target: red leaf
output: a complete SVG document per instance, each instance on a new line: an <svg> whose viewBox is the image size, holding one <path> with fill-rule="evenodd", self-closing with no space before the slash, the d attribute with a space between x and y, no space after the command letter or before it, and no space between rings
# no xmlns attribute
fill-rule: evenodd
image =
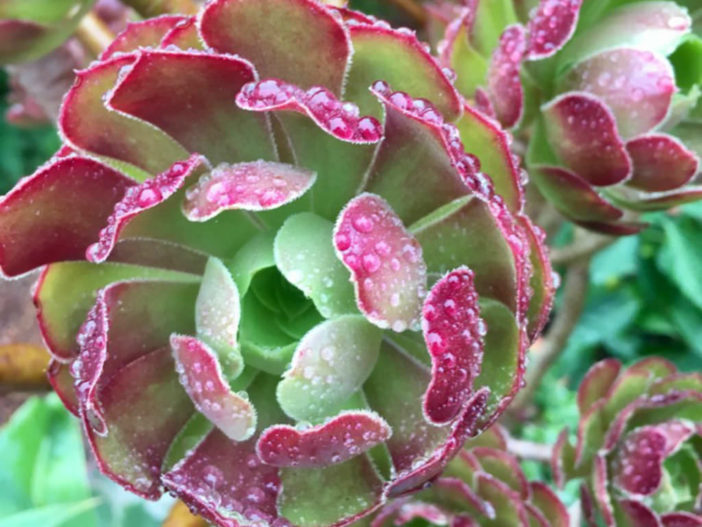
<svg viewBox="0 0 702 527"><path fill-rule="evenodd" d="M174 163L169 169L153 178L149 179L138 185L130 187L123 197L114 207L114 211L106 220L107 225L99 232L99 241L91 245L85 252L85 257L90 261L98 263L105 261L113 249L119 237L120 233L132 219L141 213L162 203L174 194L183 184L186 178L202 166L204 160L200 155L194 154L186 161Z"/></svg>
<svg viewBox="0 0 702 527"><path fill-rule="evenodd" d="M325 6L312 0L216 0L206 4L199 21L202 37L209 47L220 53L237 54L251 60L262 77L277 77L306 89L321 85L340 96L352 50L347 31Z"/></svg>
<svg viewBox="0 0 702 527"><path fill-rule="evenodd" d="M334 230L334 243L338 256L351 272L359 308L371 322L382 328L389 328L397 332L419 327L422 297L426 294L426 267L423 260L421 247L413 235L409 233L386 201L372 194L363 194L350 201L340 214Z"/></svg>
<svg viewBox="0 0 702 527"><path fill-rule="evenodd" d="M672 96L676 91L674 73L670 64L666 58L648 51L627 48L604 51L577 64L565 77L563 87L567 90L579 90L597 97L611 110L616 119L618 130L624 138L630 138L649 131L661 122L668 113Z"/></svg>
<svg viewBox="0 0 702 527"><path fill-rule="evenodd" d="M116 171L94 160L82 157L65 157L39 169L35 174L24 179L0 200L0 267L7 276L17 276L34 268L56 261L82 259L87 246L96 239L101 226L105 223L114 205L134 182Z"/></svg>
<svg viewBox="0 0 702 527"><path fill-rule="evenodd" d="M224 210L237 209L252 211L259 211L275 209L295 200L309 190L316 180L316 174L307 170L290 165L264 161L256 161L231 165L225 164L219 165L186 191L186 199L183 205L183 210L187 218L193 221L205 221L214 217Z"/></svg>
<svg viewBox="0 0 702 527"><path fill-rule="evenodd" d="M375 413L361 411L347 411L320 425L302 430L286 425L271 426L262 433L257 443L256 450L259 457L264 463L279 467L322 467L327 465L340 463L364 452L376 445L385 441L390 437L391 431L387 423Z"/></svg>
<svg viewBox="0 0 702 527"><path fill-rule="evenodd" d="M597 98L586 93L570 92L556 98L542 107L550 144L565 164L590 184L597 186L606 186L620 183L629 178L631 174L631 162L624 145L618 134L614 116L605 104Z"/></svg>
<svg viewBox="0 0 702 527"><path fill-rule="evenodd" d="M450 422L460 413L473 391L473 382L480 372L483 350L483 339L486 330L485 324L479 316L478 298L473 283L473 273L466 267L452 271L443 277L433 286L424 303L422 327L427 348L432 358L432 380L424 397L424 411L430 421L437 424L444 424Z"/></svg>
<svg viewBox="0 0 702 527"><path fill-rule="evenodd" d="M382 136L382 130L377 120L372 117L359 117L357 107L350 103L343 103L336 98L334 94L325 88L316 86L305 91L292 84L275 79L268 79L260 82L246 84L235 100L241 108L253 111L267 111L282 110L293 111L307 115L321 128L331 135L343 141L361 144L377 142Z"/></svg>
<svg viewBox="0 0 702 527"><path fill-rule="evenodd" d="M133 22L128 24L125 30L118 34L109 46L104 50L100 56L100 60L106 60L117 53L134 51L142 47L157 47L165 35L178 24L189 18L181 15L164 15L137 22Z"/></svg>
<svg viewBox="0 0 702 527"><path fill-rule="evenodd" d="M576 27L582 0L541 0L534 14L530 16L528 28L529 32L528 59L535 60L550 57L560 50L570 38L574 32Z"/></svg>
<svg viewBox="0 0 702 527"><path fill-rule="evenodd" d="M229 438L236 441L246 440L254 433L256 426L256 411L248 400L232 391L227 380L223 375L221 366L215 352L196 338L173 334L170 339L170 344L180 381L196 408L224 433Z"/></svg>
<svg viewBox="0 0 702 527"><path fill-rule="evenodd" d="M656 192L676 189L686 184L694 177L698 170L700 162L696 154L687 148L677 139L669 135L657 134L653 134L638 137L627 142L626 147L633 163L633 175L628 185L642 190Z"/></svg>
<svg viewBox="0 0 702 527"><path fill-rule="evenodd" d="M505 127L510 128L518 124L523 113L524 95L520 77L521 64L526 48L526 34L522 25L513 25L506 28L501 35L498 47L493 54L488 73L488 88L492 104L497 118Z"/></svg>

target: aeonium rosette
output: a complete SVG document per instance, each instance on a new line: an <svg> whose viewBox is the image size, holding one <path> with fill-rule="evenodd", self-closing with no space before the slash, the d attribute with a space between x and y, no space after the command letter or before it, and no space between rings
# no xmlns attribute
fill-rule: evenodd
<svg viewBox="0 0 702 527"><path fill-rule="evenodd" d="M624 210L639 211L662 210L701 198L702 187L691 184L699 174L701 149L699 141L702 106L700 100L702 41L692 30L695 2L651 1L625 2L566 0L542 0L529 11L522 2L507 2L503 9L487 8L488 1L471 0L448 26L441 48L442 62L457 70L459 89L507 127L516 127L521 140L528 144L527 162L531 176L543 195L566 217L587 228L613 234L629 234L639 231L645 224L624 219Z"/></svg>
<svg viewBox="0 0 702 527"><path fill-rule="evenodd" d="M581 505L588 525L635 527L661 526L666 527L696 527L702 525L702 449L702 376L698 373L679 373L673 364L656 357L643 360L625 369L618 360L608 359L595 364L587 373L578 391L578 404L581 415L575 447L569 442L567 430L562 433L554 450L553 465L554 478L560 484L573 478L582 478Z"/></svg>
<svg viewBox="0 0 702 527"><path fill-rule="evenodd" d="M477 437L469 440L430 487L411 496L401 497L382 508L372 520L371 527L414 524L419 518L432 525L450 525L454 527L472 527L501 525L519 527L570 527L570 519L567 509L554 492L542 482L528 481L516 458L508 452L508 435L497 423Z"/></svg>
<svg viewBox="0 0 702 527"><path fill-rule="evenodd" d="M520 175L503 131L464 104L446 75L412 34L348 10L327 7L310 0L214 0L195 17L163 16L129 26L95 64L81 72L65 98L58 123L65 145L51 162L18 184L0 203L0 265L10 277L45 265L34 294L41 328L54 358L48 376L68 408L80 417L101 471L145 498L157 498L167 488L215 525L265 524L328 525L354 521L393 497L417 489L439 473L467 439L495 420L521 386L527 346L546 321L552 298L551 274L539 233L523 214Z"/></svg>

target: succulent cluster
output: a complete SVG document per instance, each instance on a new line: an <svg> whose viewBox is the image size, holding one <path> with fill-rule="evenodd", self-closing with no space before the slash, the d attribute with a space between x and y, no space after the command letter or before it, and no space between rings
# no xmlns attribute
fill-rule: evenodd
<svg viewBox="0 0 702 527"><path fill-rule="evenodd" d="M58 125L64 145L53 159L0 200L0 267L8 277L44 267L34 292L40 325L53 358L49 378L68 408L80 418L101 471L131 491L152 500L168 489L215 525L324 525L348 523L437 477L467 439L492 424L522 385L527 348L546 322L553 294L552 276L540 233L523 213L523 177L506 132L467 103L453 86L451 72L442 69L413 34L348 9L328 7L313 0L212 0L195 16L163 16L131 24L90 67L80 72L62 104Z"/></svg>
<svg viewBox="0 0 702 527"><path fill-rule="evenodd" d="M578 406L581 415L575 447L569 442L567 429L562 433L556 446L552 463L555 480L561 484L573 478L582 478L581 502L586 522L592 526L599 525L631 527L696 527L702 524L702 376L698 373L679 373L673 365L661 359L651 357L624 369L617 360L608 359L595 364L585 376L578 393Z"/></svg>
<svg viewBox="0 0 702 527"><path fill-rule="evenodd" d="M540 482L528 482L516 458L507 452L508 436L499 425L494 425L478 437L468 440L464 447L429 488L411 496L398 499L380 511L371 522L372 527L389 527L393 525L405 525L419 518L433 525L449 525L453 527L512 526L569 527L570 518L566 507L548 486Z"/></svg>
<svg viewBox="0 0 702 527"><path fill-rule="evenodd" d="M471 0L460 11L445 1L432 9L438 19L452 12L458 17L448 24L440 50L441 61L457 70L457 86L486 113L495 116L505 127L516 127L528 146L527 162L531 176L543 195L566 217L587 228L613 234L630 234L638 231L646 224L622 219L625 210L642 211L665 209L702 198L702 186L690 184L700 172L702 105L699 100L702 83L702 39L692 31L693 20L688 9L695 9L695 2L649 1L630 2L565 0L543 0L530 10L521 2L500 2L500 9L488 2Z"/></svg>

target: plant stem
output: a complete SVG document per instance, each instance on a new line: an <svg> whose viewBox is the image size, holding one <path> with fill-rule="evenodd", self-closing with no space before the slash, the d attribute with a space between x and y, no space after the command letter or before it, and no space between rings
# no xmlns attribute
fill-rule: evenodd
<svg viewBox="0 0 702 527"><path fill-rule="evenodd" d="M144 18L148 18L164 14L181 14L192 15L197 13L198 7L196 3L192 0L122 0L125 4L131 7Z"/></svg>
<svg viewBox="0 0 702 527"><path fill-rule="evenodd" d="M564 349L569 338L576 326L584 307L589 280L590 256L573 261L567 269L564 282L562 304L553 321L549 330L540 343L540 348L537 353L533 353L529 367L526 373L526 386L515 399L510 408L510 412L518 415L530 402L536 389L549 369Z"/></svg>
<svg viewBox="0 0 702 527"><path fill-rule="evenodd" d="M555 248L551 250L551 262L555 265L567 265L577 260L592 256L595 253L614 243L619 238L612 236L607 236L588 232L577 238L570 244L560 248Z"/></svg>
<svg viewBox="0 0 702 527"><path fill-rule="evenodd" d="M507 450L520 459L544 462L550 462L552 455L553 447L550 445L532 442L509 437L507 441Z"/></svg>
<svg viewBox="0 0 702 527"><path fill-rule="evenodd" d="M392 3L404 11L412 17L419 25L423 26L427 21L427 15L425 9L419 4L414 0L388 0Z"/></svg>
<svg viewBox="0 0 702 527"><path fill-rule="evenodd" d="M93 12L89 12L81 21L76 30L76 36L81 43L96 57L100 55L105 48L113 41L115 36L106 24Z"/></svg>

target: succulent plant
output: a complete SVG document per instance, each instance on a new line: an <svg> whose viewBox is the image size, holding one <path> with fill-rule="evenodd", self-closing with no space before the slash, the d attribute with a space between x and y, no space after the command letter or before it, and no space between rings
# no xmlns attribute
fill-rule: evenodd
<svg viewBox="0 0 702 527"><path fill-rule="evenodd" d="M431 524L458 527L499 526L522 527L534 526L543 527L569 527L570 518L567 509L554 492L542 482L529 482L521 468L517 459L507 451L507 434L497 423L474 439L469 439L458 454L448 465L443 474L426 489L412 496L400 498L386 506L372 519L371 527L402 525L421 519Z"/></svg>
<svg viewBox="0 0 702 527"><path fill-rule="evenodd" d="M545 324L554 288L540 233L523 213L522 177L505 132L467 104L415 35L349 10L324 6L313 0L213 0L195 17L163 16L130 25L91 67L80 72L64 100L58 123L64 146L49 163L21 182L0 201L0 267L8 277L44 267L34 292L40 326L54 359L48 376L68 408L80 417L101 471L133 492L155 500L166 488L215 525L326 525L348 523L437 476L468 438L493 423L522 385L527 346Z"/></svg>
<svg viewBox="0 0 702 527"><path fill-rule="evenodd" d="M594 365L587 373L578 392L580 419L575 447L569 442L567 429L563 431L557 443L552 464L555 480L561 484L573 478L583 478L581 489L582 508L588 525L599 525L631 527L693 527L702 525L702 428L702 376L698 373L681 373L669 362L655 357L643 360L625 369L616 359L606 359Z"/></svg>
<svg viewBox="0 0 702 527"><path fill-rule="evenodd" d="M448 27L441 48L442 61L457 70L457 87L507 127L517 127L529 150L526 158L530 174L543 195L566 217L587 228L613 234L631 234L646 225L635 221L622 221L625 208L634 211L660 210L702 198L702 187L688 184L700 173L702 103L698 103L702 77L702 39L692 32L692 19L682 2L662 1L619 2L570 0L566 1L543 0L529 12L526 26L517 22L517 12L526 12L505 1L503 10L473 0Z"/></svg>
<svg viewBox="0 0 702 527"><path fill-rule="evenodd" d="M62 44L72 33L82 18L92 6L95 0L53 0L49 2L45 0L4 0L0 5L0 64L16 63L36 59Z"/></svg>

